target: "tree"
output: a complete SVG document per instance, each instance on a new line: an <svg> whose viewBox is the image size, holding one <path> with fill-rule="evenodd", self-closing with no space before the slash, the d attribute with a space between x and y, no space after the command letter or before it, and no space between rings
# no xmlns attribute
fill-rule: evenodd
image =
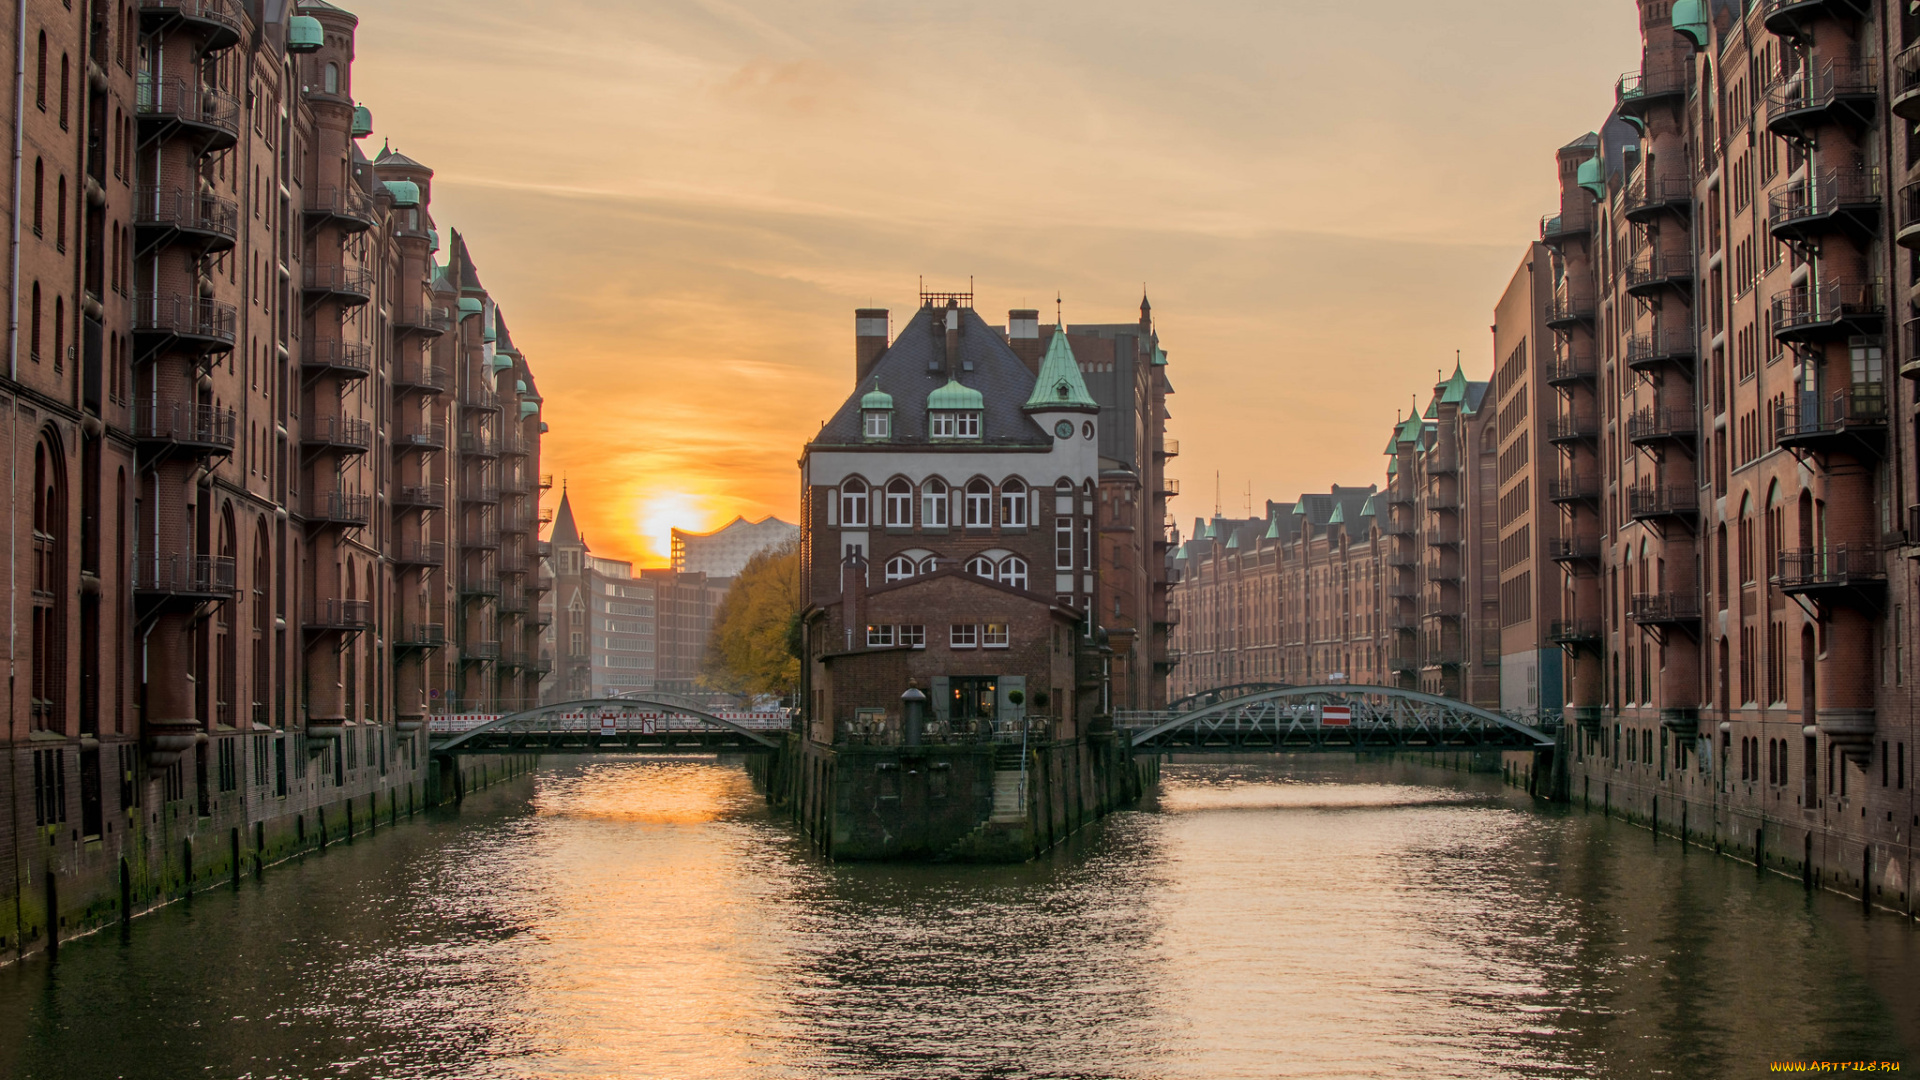
<svg viewBox="0 0 1920 1080"><path fill-rule="evenodd" d="M793 541L756 554L741 571L715 613L704 664L703 681L708 687L738 694L788 696L796 691L800 667L794 631L799 619L799 544Z"/></svg>

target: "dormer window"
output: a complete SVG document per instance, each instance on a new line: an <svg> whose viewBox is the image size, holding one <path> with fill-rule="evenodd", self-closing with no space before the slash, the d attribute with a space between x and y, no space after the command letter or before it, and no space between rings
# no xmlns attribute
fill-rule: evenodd
<svg viewBox="0 0 1920 1080"><path fill-rule="evenodd" d="M864 436L869 439L890 439L890 412L883 410L869 410L864 413Z"/></svg>
<svg viewBox="0 0 1920 1080"><path fill-rule="evenodd" d="M931 436L935 438L979 439L981 413L972 411L949 411L931 413Z"/></svg>
<svg viewBox="0 0 1920 1080"><path fill-rule="evenodd" d="M863 437L870 441L891 441L892 396L879 389L877 378L873 389L861 398L861 407L863 418Z"/></svg>

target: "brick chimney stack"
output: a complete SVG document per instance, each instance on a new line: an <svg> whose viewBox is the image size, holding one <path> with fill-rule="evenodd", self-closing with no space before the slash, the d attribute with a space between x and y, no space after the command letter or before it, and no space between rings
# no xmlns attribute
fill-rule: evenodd
<svg viewBox="0 0 1920 1080"><path fill-rule="evenodd" d="M1039 326L1039 312L1034 309L1015 309L1008 312L1008 342L1013 351L1031 372L1037 375L1044 351L1042 345Z"/></svg>
<svg viewBox="0 0 1920 1080"><path fill-rule="evenodd" d="M961 320L959 304L957 300L950 300L944 313L945 339L945 357L949 376L956 376L960 370L959 347Z"/></svg>
<svg viewBox="0 0 1920 1080"><path fill-rule="evenodd" d="M869 309L856 309L856 385L864 383L878 359L888 348L889 313L887 309Z"/></svg>

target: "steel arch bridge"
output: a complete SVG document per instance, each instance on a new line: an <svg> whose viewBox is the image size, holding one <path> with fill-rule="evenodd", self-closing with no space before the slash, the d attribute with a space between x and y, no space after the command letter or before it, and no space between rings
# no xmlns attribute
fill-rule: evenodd
<svg viewBox="0 0 1920 1080"><path fill-rule="evenodd" d="M785 717L740 714L723 716L675 695L641 696L560 702L490 719L461 730L431 729L431 751L436 754L536 752L609 753L633 752L658 753L764 752L778 748L789 724Z"/></svg>
<svg viewBox="0 0 1920 1080"><path fill-rule="evenodd" d="M1115 716L1116 727L1136 749L1189 753L1412 751L1512 750L1551 751L1555 744L1553 735L1512 718L1450 698L1396 687L1341 684L1261 689L1185 711L1124 712Z"/></svg>

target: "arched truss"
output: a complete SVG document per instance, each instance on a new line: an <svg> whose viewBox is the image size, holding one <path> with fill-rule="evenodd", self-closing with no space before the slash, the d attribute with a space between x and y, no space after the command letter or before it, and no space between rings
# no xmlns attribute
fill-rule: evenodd
<svg viewBox="0 0 1920 1080"><path fill-rule="evenodd" d="M1187 713L1228 700L1260 692L1290 688L1293 684L1282 682L1249 682L1213 688L1191 694L1171 702L1168 707L1169 713Z"/></svg>
<svg viewBox="0 0 1920 1080"><path fill-rule="evenodd" d="M786 725L760 730L702 709L675 694L567 701L503 716L462 731L434 737L432 748L435 753L526 751L700 751L776 749ZM658 714L658 719L641 714Z"/></svg>
<svg viewBox="0 0 1920 1080"><path fill-rule="evenodd" d="M1281 688L1245 694L1186 712L1128 713L1116 716L1116 723L1135 748L1176 751L1253 752L1257 751L1452 750L1531 750L1551 748L1553 736L1507 717L1451 698L1394 687L1336 684ZM1323 723L1323 706L1347 706L1350 716L1345 725Z"/></svg>

